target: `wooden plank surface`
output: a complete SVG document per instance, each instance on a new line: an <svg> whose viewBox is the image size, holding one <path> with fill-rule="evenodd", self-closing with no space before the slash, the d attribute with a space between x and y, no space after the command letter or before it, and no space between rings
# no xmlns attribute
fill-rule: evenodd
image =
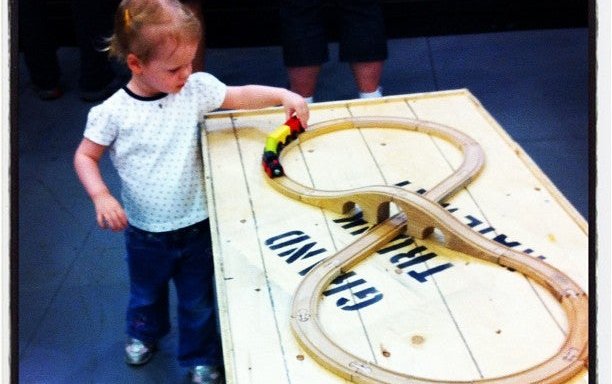
<svg viewBox="0 0 612 384"><path fill-rule="evenodd" d="M563 341L568 322L556 300L542 287L516 272L442 248L435 241L399 238L355 267L349 274L331 284L321 300L320 317L330 336L350 352L389 369L438 380L475 380L503 375L530 367L552 355ZM372 225L349 215L338 215L283 196L267 185L259 163L266 135L284 122L284 113L277 108L260 111L239 111L215 113L207 116L203 141L210 215L213 232L220 318L228 383L343 383L342 379L325 370L300 348L288 327L292 293L310 267L346 246ZM586 223L515 142L514 143L467 89L443 92L388 97L376 100L313 104L310 124L350 116L387 116L427 120L451 126L471 136L483 146L486 157L484 170L474 181L447 201L449 211L484 236L543 259L569 275L583 290L588 291L588 229ZM320 136L299 145L285 155L283 165L290 178L317 189L335 190L375 184L399 185L411 191L427 190L451 173L461 161L461 152L443 140L419 133L393 129L372 128L347 130ZM571 382L588 383L587 371Z"/></svg>

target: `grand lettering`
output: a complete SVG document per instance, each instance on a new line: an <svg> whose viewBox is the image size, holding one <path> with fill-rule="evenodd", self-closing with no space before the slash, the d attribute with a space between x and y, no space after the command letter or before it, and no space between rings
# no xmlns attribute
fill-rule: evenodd
<svg viewBox="0 0 612 384"><path fill-rule="evenodd" d="M265 245L271 250L276 251L277 255L285 260L286 263L292 265L295 263L302 265L304 261L308 262L307 266L300 270L297 274L303 276L319 263L325 259L327 250L317 244L317 242L312 240L310 236L299 230L293 230L277 235L265 240ZM336 299L336 306L342 310L351 311L362 309L378 302L383 298L383 294L374 287L369 284L365 279L357 277L355 272L351 271L339 276L331 282L329 287L322 295L332 297Z"/></svg>

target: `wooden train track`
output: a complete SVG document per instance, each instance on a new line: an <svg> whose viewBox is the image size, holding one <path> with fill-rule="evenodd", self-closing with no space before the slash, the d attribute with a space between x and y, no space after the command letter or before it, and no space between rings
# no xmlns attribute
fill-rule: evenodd
<svg viewBox="0 0 612 384"><path fill-rule="evenodd" d="M531 278L551 292L563 308L568 320L568 328L564 342L554 355L543 362L522 371L499 377L468 381L443 381L447 383L562 383L575 376L588 365L588 296L571 278L547 263L501 245L480 235L458 220L438 203L466 185L477 175L484 163L484 156L480 145L468 136L450 127L424 121L386 117L381 118L353 118L328 121L312 126L287 148L314 137L343 129L368 128L389 128L417 131L443 138L460 148L464 155L462 163L455 172L424 194L420 195L394 186L372 186L340 191L321 191L299 184L288 177L266 178L276 190L297 200L340 213L346 213L356 205L360 207L366 220L377 224L364 235L342 250L320 263L307 274L294 293L291 314L291 326L294 334L301 345L316 361L339 376L356 383L438 383L442 382L386 369L347 352L327 335L319 319L318 310L321 294L334 279L402 233L422 240L436 229L442 234L443 245L450 249L516 270ZM389 203L395 204L401 212L389 218Z"/></svg>

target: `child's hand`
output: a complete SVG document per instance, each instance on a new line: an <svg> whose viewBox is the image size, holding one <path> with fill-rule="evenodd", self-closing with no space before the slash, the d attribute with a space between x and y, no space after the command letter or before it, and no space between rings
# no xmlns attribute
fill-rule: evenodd
<svg viewBox="0 0 612 384"><path fill-rule="evenodd" d="M110 229L114 231L119 231L125 229L128 224L127 217L121 204L108 192L104 192L94 197L93 202L95 207L97 223L103 229Z"/></svg>
<svg viewBox="0 0 612 384"><path fill-rule="evenodd" d="M302 96L283 88L258 85L245 85L243 86L228 86L226 92L225 98L221 106L224 109L255 109L279 105L282 104L284 108L287 120L295 114L300 121L302 127L306 128L309 117L309 112L308 105Z"/></svg>
<svg viewBox="0 0 612 384"><path fill-rule="evenodd" d="M283 97L283 105L285 112L285 116L287 120L295 114L300 121L303 128L307 128L307 124L309 117L309 110L308 105L302 96L290 91L287 91L287 95Z"/></svg>

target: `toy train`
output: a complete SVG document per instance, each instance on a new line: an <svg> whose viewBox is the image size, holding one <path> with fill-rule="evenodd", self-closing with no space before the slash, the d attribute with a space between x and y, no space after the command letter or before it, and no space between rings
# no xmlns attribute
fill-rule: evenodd
<svg viewBox="0 0 612 384"><path fill-rule="evenodd" d="M304 129L299 120L295 115L287 120L284 124L280 126L268 135L266 141L262 158L262 166L267 175L271 178L279 177L284 175L284 171L279 161L279 157L280 153L285 146L297 138L300 133L304 132Z"/></svg>

